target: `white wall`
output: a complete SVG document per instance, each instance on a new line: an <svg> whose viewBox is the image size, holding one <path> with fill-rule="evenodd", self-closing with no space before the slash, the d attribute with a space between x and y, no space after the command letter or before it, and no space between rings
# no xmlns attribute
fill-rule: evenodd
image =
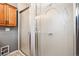
<svg viewBox="0 0 79 59"><path fill-rule="evenodd" d="M7 3L13 6L17 7L17 3Z"/></svg>
<svg viewBox="0 0 79 59"><path fill-rule="evenodd" d="M18 11L24 10L23 9L28 7L29 5L25 3L18 3Z"/></svg>

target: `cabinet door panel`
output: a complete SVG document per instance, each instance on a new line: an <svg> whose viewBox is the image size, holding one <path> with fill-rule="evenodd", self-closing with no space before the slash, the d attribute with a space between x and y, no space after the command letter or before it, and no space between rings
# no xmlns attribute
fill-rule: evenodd
<svg viewBox="0 0 79 59"><path fill-rule="evenodd" d="M0 25L4 25L4 5L2 4L0 4Z"/></svg>
<svg viewBox="0 0 79 59"><path fill-rule="evenodd" d="M7 24L8 18L8 8L6 7L8 7L5 3L4 6L4 18L5 26L9 25Z"/></svg>
<svg viewBox="0 0 79 59"><path fill-rule="evenodd" d="M16 26L16 9L12 7L9 7L9 26Z"/></svg>

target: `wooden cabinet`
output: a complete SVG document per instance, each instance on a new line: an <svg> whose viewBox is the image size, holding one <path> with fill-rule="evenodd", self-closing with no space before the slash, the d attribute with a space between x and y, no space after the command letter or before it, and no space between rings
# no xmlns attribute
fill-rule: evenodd
<svg viewBox="0 0 79 59"><path fill-rule="evenodd" d="M8 4L0 4L0 26L16 26L16 7L12 6Z"/></svg>

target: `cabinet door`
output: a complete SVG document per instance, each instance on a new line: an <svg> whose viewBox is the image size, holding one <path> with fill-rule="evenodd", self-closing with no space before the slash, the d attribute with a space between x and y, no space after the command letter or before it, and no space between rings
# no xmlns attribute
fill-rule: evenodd
<svg viewBox="0 0 79 59"><path fill-rule="evenodd" d="M0 4L0 26L5 25L4 22L4 5L2 4Z"/></svg>
<svg viewBox="0 0 79 59"><path fill-rule="evenodd" d="M8 9L9 13L8 11L8 15L9 25L7 26L16 26L16 9L11 6L9 6Z"/></svg>
<svg viewBox="0 0 79 59"><path fill-rule="evenodd" d="M7 8L8 7L5 3L4 6L4 18L5 26L7 26L9 22L8 19L8 14L9 12Z"/></svg>

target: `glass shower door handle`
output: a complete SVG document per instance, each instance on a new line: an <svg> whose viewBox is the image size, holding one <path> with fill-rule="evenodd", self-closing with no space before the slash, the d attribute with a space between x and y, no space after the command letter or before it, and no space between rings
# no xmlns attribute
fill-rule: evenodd
<svg viewBox="0 0 79 59"><path fill-rule="evenodd" d="M49 36L52 36L54 34L52 33L48 33Z"/></svg>

